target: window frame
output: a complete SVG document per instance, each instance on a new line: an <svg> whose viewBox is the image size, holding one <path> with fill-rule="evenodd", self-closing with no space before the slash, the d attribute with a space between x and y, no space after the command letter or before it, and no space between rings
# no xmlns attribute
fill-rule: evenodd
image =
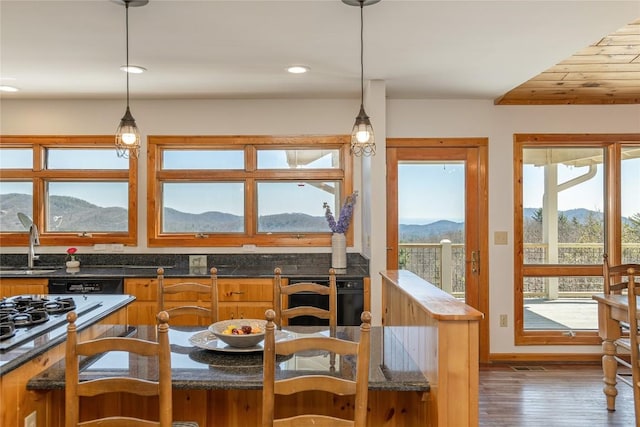
<svg viewBox="0 0 640 427"><path fill-rule="evenodd" d="M182 246L197 247L224 247L249 245L279 247L283 246L300 247L327 247L331 245L331 232L309 233L257 233L257 183L266 181L295 182L303 180L325 180L340 181L343 194L340 195L341 203L353 190L352 165L353 161L349 149L350 140L348 135L309 136L150 136L148 137L147 182L147 243L149 247L178 247ZM244 223L244 233L213 233L209 234L195 233L162 233L162 182L214 182L217 181L240 181L245 183ZM244 170L201 170L162 170L162 153L164 149L196 150L205 148L237 150L244 149L245 157ZM257 169L257 152L259 148L278 149L338 149L341 167L330 169L297 169L293 170L273 169ZM347 231L347 245L353 246L353 226ZM319 216L324 212L320 204L318 208Z"/></svg>
<svg viewBox="0 0 640 427"><path fill-rule="evenodd" d="M602 148L604 156L603 160L604 198L604 251L608 254L610 262L617 263L621 260L621 199L620 192L621 148L627 146L637 146L640 141L640 134L514 134L514 312L514 333L515 345L599 345L601 341L597 330L577 331L572 335L560 330L524 330L524 277L585 277L602 276L602 264L586 265L556 264L524 264L524 241L523 218L524 214L523 193L523 152L524 148L557 147L567 148L578 147Z"/></svg>
<svg viewBox="0 0 640 427"><path fill-rule="evenodd" d="M114 135L85 135L81 136L0 136L0 148L31 148L33 157L33 169L0 169L2 180L19 181L31 180L33 187L33 220L39 229L40 244L44 246L72 245L79 246L89 246L101 243L114 243L134 246L137 245L137 229L138 163L136 158L130 158L128 168L119 170L113 169L62 169L50 170L45 168L46 150L50 148L55 149L65 148L74 149L103 149L107 148L115 150ZM124 232L91 232L87 234L74 232L55 232L47 231L45 226L47 197L45 183L53 181L112 181L114 180L126 181L128 185L128 230ZM5 232L0 234L2 246L21 246L28 245L28 232Z"/></svg>

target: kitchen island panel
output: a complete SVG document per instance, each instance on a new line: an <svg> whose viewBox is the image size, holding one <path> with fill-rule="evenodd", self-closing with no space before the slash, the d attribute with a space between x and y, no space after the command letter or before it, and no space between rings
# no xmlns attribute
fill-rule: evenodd
<svg viewBox="0 0 640 427"><path fill-rule="evenodd" d="M173 419L183 421L197 421L201 427L213 427L217 426L236 427L261 426L262 390L181 390L173 389ZM382 391L370 390L368 402L368 427L427 427L428 407L421 392L409 391ZM276 412L278 416L292 415L299 412L310 411L337 415L341 417L349 417L352 411L354 403L353 398L341 397L334 397L322 392L310 392L298 397L285 396L278 401ZM157 411L153 404L139 397L122 395L116 396L86 399L82 413L91 414L119 413L122 408L129 416L140 416ZM64 390L53 390L47 398L53 413L47 420L47 427L64 427Z"/></svg>
<svg viewBox="0 0 640 427"><path fill-rule="evenodd" d="M65 346L64 341L47 349L47 340L53 337L54 331L43 337L36 338L46 350L37 354L15 368L0 376L0 426L14 426L18 427L24 425L24 418L36 410L37 417L37 427L48 427L57 421L50 421L51 402L52 396L42 393L27 390L26 385L29 379L45 370L64 358L65 352ZM80 340L87 340L103 334L110 329L112 324L127 324L126 310L120 310L107 316L100 323L87 327L79 333ZM15 357L22 357L26 354L22 352L20 347L15 350L10 350L11 354L21 355ZM64 397L62 403L64 407Z"/></svg>

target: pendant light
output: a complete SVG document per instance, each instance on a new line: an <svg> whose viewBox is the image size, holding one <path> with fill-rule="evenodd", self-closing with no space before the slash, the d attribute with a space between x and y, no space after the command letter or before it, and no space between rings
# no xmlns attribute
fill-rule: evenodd
<svg viewBox="0 0 640 427"><path fill-rule="evenodd" d="M351 139L351 153L356 156L371 156L375 154L375 138L370 120L364 109L364 87L363 44L363 29L364 25L363 18L363 7L377 3L381 0L342 0L345 4L360 7L360 42L361 90L361 102L359 114L356 118L354 126L352 130Z"/></svg>
<svg viewBox="0 0 640 427"><path fill-rule="evenodd" d="M139 153L141 142L140 132L136 124L135 120L130 111L129 102L129 71L126 71L126 90L127 102L126 111L116 131L115 142L118 157L130 158L129 157L137 158ZM125 7L126 27L126 68L129 69L129 28L128 11L130 6L133 7L143 6L147 4L149 0L120 0Z"/></svg>

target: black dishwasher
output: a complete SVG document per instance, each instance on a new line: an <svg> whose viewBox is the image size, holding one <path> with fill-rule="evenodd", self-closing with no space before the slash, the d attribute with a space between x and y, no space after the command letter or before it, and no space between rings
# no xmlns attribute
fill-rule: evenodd
<svg viewBox="0 0 640 427"><path fill-rule="evenodd" d="M48 284L48 290L49 294L123 294L124 290L123 285L123 279L118 277L114 278L96 277L85 277L81 278L50 278Z"/></svg>
<svg viewBox="0 0 640 427"><path fill-rule="evenodd" d="M336 279L337 291L337 318L338 325L353 326L357 326L361 324L360 316L364 308L364 288L363 279ZM309 293L300 293L289 296L288 307L309 306L316 306L321 308L328 309L329 305L328 296ZM320 319L310 316L301 316L290 319L289 325L328 325L328 320L324 319ZM304 282L314 282L328 286L328 280L317 280L317 278L289 278L289 284Z"/></svg>

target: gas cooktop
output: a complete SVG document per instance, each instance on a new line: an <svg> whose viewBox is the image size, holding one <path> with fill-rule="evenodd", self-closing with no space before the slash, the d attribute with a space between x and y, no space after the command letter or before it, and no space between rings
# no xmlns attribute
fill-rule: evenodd
<svg viewBox="0 0 640 427"><path fill-rule="evenodd" d="M84 296L54 295L23 295L0 299L0 351L5 351L25 342L33 339L65 323L67 312L74 311L80 316L101 305L101 302L94 299L90 301Z"/></svg>

